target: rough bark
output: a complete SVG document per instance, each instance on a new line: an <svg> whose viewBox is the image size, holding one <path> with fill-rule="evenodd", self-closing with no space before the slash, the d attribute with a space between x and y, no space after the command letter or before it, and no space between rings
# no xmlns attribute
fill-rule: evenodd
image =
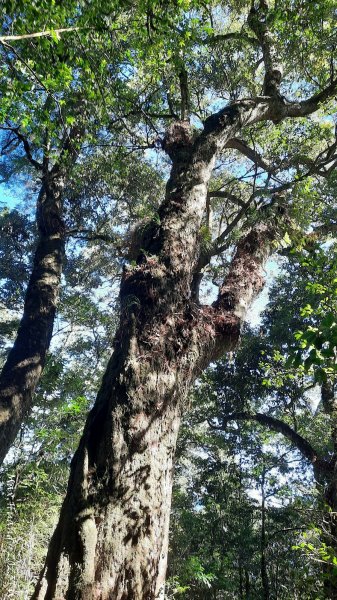
<svg viewBox="0 0 337 600"><path fill-rule="evenodd" d="M190 385L206 365L227 350L233 349L238 341L241 320L250 302L262 287L261 266L269 253L274 233L267 225L257 226L238 246L230 272L213 306L200 306L191 301L191 284L198 257L198 234L206 205L207 187L213 162L201 160L201 152L193 153L195 146L185 123L170 132L165 145L173 160L172 173L167 185L166 197L160 210L160 225L139 257L137 267L126 267L122 278L121 295L122 310L120 327L115 340L115 348L94 407L88 418L81 444L72 462L70 481L60 520L52 541L44 570L34 598L108 599L115 600L160 598L163 593L167 551L167 539L173 457L180 417Z"/></svg>
<svg viewBox="0 0 337 600"><path fill-rule="evenodd" d="M24 310L15 341L2 370L0 377L0 464L5 457L19 430L23 420L31 408L33 394L40 377L50 343L58 298L64 250L64 226L61 215L62 209L63 178L59 176L54 177L44 176L37 202L37 222L39 238L34 257L33 268L25 296Z"/></svg>

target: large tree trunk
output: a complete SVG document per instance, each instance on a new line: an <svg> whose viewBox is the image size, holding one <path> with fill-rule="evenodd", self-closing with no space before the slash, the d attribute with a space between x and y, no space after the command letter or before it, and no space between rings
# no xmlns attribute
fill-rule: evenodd
<svg viewBox="0 0 337 600"><path fill-rule="evenodd" d="M33 268L25 296L24 311L19 327L14 345L10 352L0 375L0 465L5 457L19 430L23 420L31 408L33 394L40 377L50 343L58 298L64 250L64 236L65 232L61 214L62 206L63 179L61 175L48 175L43 177L37 204L37 221L39 238L34 257Z"/></svg>
<svg viewBox="0 0 337 600"><path fill-rule="evenodd" d="M70 598L74 599L111 598L115 599L140 598L154 599L159 597L164 584L166 562L172 474L172 463L179 423L179 415L183 391L178 389L174 374L163 365L141 377L140 370L148 371L148 363L140 364L136 338L128 333L121 352L116 352L110 363L97 403L89 418L80 447L73 460L68 494L47 560L46 572L35 598Z"/></svg>
<svg viewBox="0 0 337 600"><path fill-rule="evenodd" d="M115 351L110 361L95 405L88 418L80 445L72 462L70 480L59 523L51 542L45 567L34 595L35 599L155 600L162 597L166 566L172 471L172 464L180 418L188 389L206 365L227 350L233 349L238 341L241 318L254 296L262 288L261 265L269 252L274 233L266 226L258 226L238 246L230 272L213 306L200 306L193 302L191 287L195 267L199 258L199 230L206 205L207 187L213 163L212 154L207 161L190 137L186 124L177 125L167 142L167 150L173 160L171 177L167 185L166 197L159 212L160 225L154 226L149 240L141 242L137 266L125 268L121 288L121 323L115 339Z"/></svg>

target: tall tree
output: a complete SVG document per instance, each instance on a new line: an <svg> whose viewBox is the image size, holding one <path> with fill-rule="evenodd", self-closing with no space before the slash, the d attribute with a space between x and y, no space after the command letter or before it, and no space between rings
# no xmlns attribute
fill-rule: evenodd
<svg viewBox="0 0 337 600"><path fill-rule="evenodd" d="M125 265L120 291L121 317L114 344L115 350L109 363L94 407L88 417L83 436L72 463L67 495L34 598L54 598L67 596L74 598L157 598L163 595L164 587L173 456L181 413L184 409L187 391L202 369L209 363L236 346L246 310L263 285L261 270L274 245L278 235L282 236L287 223L284 213L284 199L279 212L256 211L254 225L241 236L216 300L211 307L198 304L199 271L207 266L211 257L224 251L228 234L233 230L247 210L246 204L225 231L204 252L201 231L208 203L209 182L217 160L228 146L238 148L260 165L262 158L237 137L243 131L248 135L258 123L278 124L287 119L303 119L318 110L324 102L334 97L337 85L332 73L311 92L303 70L297 83L303 88L304 99L286 100L284 93L282 60L287 63L285 38L290 32L278 9L271 9L265 1L248 7L244 2L240 7L246 32L228 31L221 40L252 41L258 60L263 62L262 94L255 91L261 84L260 73L246 86L240 80L234 97L223 108L207 117L203 125L196 129L185 119L189 109L193 110L186 88L186 76L180 67L181 119L170 99L174 121L167 130L161 145L172 164L164 199L155 218L140 233L135 265ZM152 37L161 20L153 11L149 16L148 28ZM286 3L287 19L296 22L298 7ZM217 6L220 22L214 25L215 29L227 23L223 7ZM191 71L202 68L204 57L191 61ZM321 41L316 37L308 42L308 49L320 47ZM200 21L190 12L185 14L186 23ZM326 57L331 58L331 48L324 47L323 64ZM330 23L331 13L328 6L324 18ZM272 202L276 207L278 198L274 192ZM209 45L219 41L211 36ZM201 48L193 38L194 48Z"/></svg>
<svg viewBox="0 0 337 600"><path fill-rule="evenodd" d="M11 171L10 164L21 153L31 168L30 177L40 187L36 204L36 226L38 234L31 274L26 291L22 317L14 344L3 367L0 378L0 464L8 451L24 419L32 408L34 391L39 381L50 345L60 288L65 242L68 236L64 213L65 191L69 186L74 165L79 159L84 142L90 143L91 137L118 116L113 113L121 87L116 81L111 94L103 93L102 86L105 90L121 69L121 52L118 46L120 39L112 39L108 25L117 17L118 4L111 3L108 18L96 11L96 3L92 2L81 11L77 2L69 2L66 7L47 0L42 2L22 3L15 11L12 2L7 2L8 17L3 24L0 39L0 49L3 68L0 83L3 99L1 107L2 155L6 158L5 171L7 178ZM88 48L94 43L96 54L89 54ZM119 18L122 29L126 10ZM93 31L101 33L93 41ZM119 29L115 22L111 29Z"/></svg>
<svg viewBox="0 0 337 600"><path fill-rule="evenodd" d="M125 265L120 292L121 316L113 354L73 462L67 496L35 597L155 598L162 594L165 574L172 463L181 412L189 386L208 363L236 346L247 307L263 285L261 270L278 237L282 237L292 216L301 227L310 224L313 206L300 193L298 184L310 175L325 176L335 163L335 141L331 126L307 118L335 97L333 3L288 3L272 7L266 2L217 3L213 9L198 2L170 2L165 13L161 1L142 3L109 3L102 12L100 3L70 3L70 10L42 1L40 21L36 5L24 6L6 23L1 42L5 53L6 127L20 139L27 156L39 168L41 155L50 156L45 120L54 145L48 173L53 172L60 156L70 158L69 138L72 132L90 145L119 143L128 148L161 148L172 165L165 196L152 220L135 229L130 256L137 263ZM237 245L215 303L204 307L198 301L200 281L211 260ZM234 176L235 185L229 183L225 164L220 170L222 181L210 180L215 167L219 167L228 148L253 163L253 172L243 176L242 161ZM220 227L215 236L211 198L225 202L218 212ZM36 26L34 34L22 30L26 15ZM320 62L308 71L307 64L312 53L320 54ZM12 88L8 80L19 63L20 71ZM215 112L213 100L225 99L225 107ZM305 51L299 56L297 45L301 30ZM23 120L35 103L33 122ZM320 15L320 29L314 32L312 25ZM13 46L14 42L26 51L23 57ZM69 49L62 39L63 34L69 36ZM304 206L308 206L308 215L299 214ZM172 122L162 135L163 123ZM281 194L292 189L293 197ZM50 322L44 339L49 340ZM14 38L11 29L17 26Z"/></svg>

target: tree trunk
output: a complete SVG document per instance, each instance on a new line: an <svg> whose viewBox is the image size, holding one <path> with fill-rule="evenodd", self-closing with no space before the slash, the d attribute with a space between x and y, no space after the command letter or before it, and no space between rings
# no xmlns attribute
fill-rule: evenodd
<svg viewBox="0 0 337 600"><path fill-rule="evenodd" d="M219 293L218 300L211 306L201 306L193 302L191 286L200 251L199 231L206 206L207 188L214 159L207 143L205 153L198 142L194 143L187 124L176 124L167 137L166 149L173 161L171 176L167 185L166 197L159 211L160 225L151 224L151 235L142 240L136 266L124 268L121 287L121 323L114 342L115 350L107 369L95 405L88 418L80 445L72 462L70 480L59 523L51 542L45 566L33 599L155 600L163 597L166 566L173 458L181 413L185 406L186 395L193 381L210 362L236 346L239 336L241 319L253 298L262 287L261 266L269 253L274 234L266 225L256 227L239 244L229 273Z"/></svg>
<svg viewBox="0 0 337 600"><path fill-rule="evenodd" d="M329 484L327 488L325 497L327 506L330 511L325 514L321 541L327 546L327 552L331 555L328 560L328 562L323 564L324 576L324 597L330 600L337 600L337 572L336 565L332 564L332 559L337 557L337 467L336 452L334 455L334 463Z"/></svg>
<svg viewBox="0 0 337 600"><path fill-rule="evenodd" d="M331 423L331 434L334 451L331 463L331 470L329 474L329 483L326 489L325 497L326 503L330 510L325 516L325 521L322 534L322 542L326 544L328 551L331 550L331 556L329 561L324 566L324 594L327 599L332 600L337 600L337 573L336 566L332 564L332 558L337 556L337 401L334 384L328 380L322 384L321 393L321 399L324 412L329 415Z"/></svg>
<svg viewBox="0 0 337 600"><path fill-rule="evenodd" d="M0 465L4 459L19 430L23 420L31 408L33 394L41 374L51 339L56 308L58 299L64 249L64 226L61 215L62 207L63 178L59 175L52 176L46 175L43 179L37 203L37 222L39 233L39 238L35 253L32 272L25 296L24 311L19 327L14 345L10 352L0 375Z"/></svg>
<svg viewBox="0 0 337 600"><path fill-rule="evenodd" d="M268 574L267 570L266 553L266 522L265 489L265 481L266 471L264 465L263 467L261 487L261 493L262 497L261 502L261 532L260 543L261 555L260 566L261 576L263 595L264 600L270 600L270 590Z"/></svg>
<svg viewBox="0 0 337 600"><path fill-rule="evenodd" d="M131 349L136 340L129 336L129 348L123 352L123 356L115 355L111 362L96 406L90 415L80 447L73 460L68 494L48 557L46 573L36 598L70 598L74 599L111 598L115 599L142 598L159 598L164 584L168 538L168 523L171 497L172 463L179 423L179 405L182 398L177 392L174 377L165 370L152 373L141 382L131 363L136 358ZM48 581L48 593L45 587Z"/></svg>
<svg viewBox="0 0 337 600"><path fill-rule="evenodd" d="M249 573L247 569L245 569L245 599L248 600L249 600L250 594L250 580Z"/></svg>

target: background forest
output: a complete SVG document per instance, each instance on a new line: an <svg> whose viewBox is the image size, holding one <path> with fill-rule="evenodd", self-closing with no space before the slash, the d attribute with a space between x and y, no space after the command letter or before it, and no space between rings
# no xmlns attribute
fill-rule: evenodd
<svg viewBox="0 0 337 600"><path fill-rule="evenodd" d="M1 77L0 314L1 366L5 364L24 310L25 296L41 236L40 187L46 172L61 173L65 253L56 317L41 379L37 383L33 406L22 424L0 472L0 599L27 600L34 591L67 488L69 468L107 364L122 311L131 313L139 300L130 294L126 308L118 291L127 266L135 268L151 254L146 245L163 199L172 160L166 132L171 123L188 123L198 133L210 115L243 97L291 96L294 106L320 94L313 112L294 119L272 118L244 127L217 156L207 194L207 204L197 238L201 247L195 303L211 304L228 273L240 239L261 222L278 226L264 270L265 287L248 311L238 346L202 370L189 394L179 435L175 463L167 580L165 598L187 600L255 599L274 600L337 598L337 491L336 476L337 420L336 388L337 330L337 247L334 235L337 229L336 46L336 8L332 1L190 2L114 2L110 3L36 0L29 2L4 2L0 49L3 71ZM275 55L285 67L281 89Z"/></svg>

